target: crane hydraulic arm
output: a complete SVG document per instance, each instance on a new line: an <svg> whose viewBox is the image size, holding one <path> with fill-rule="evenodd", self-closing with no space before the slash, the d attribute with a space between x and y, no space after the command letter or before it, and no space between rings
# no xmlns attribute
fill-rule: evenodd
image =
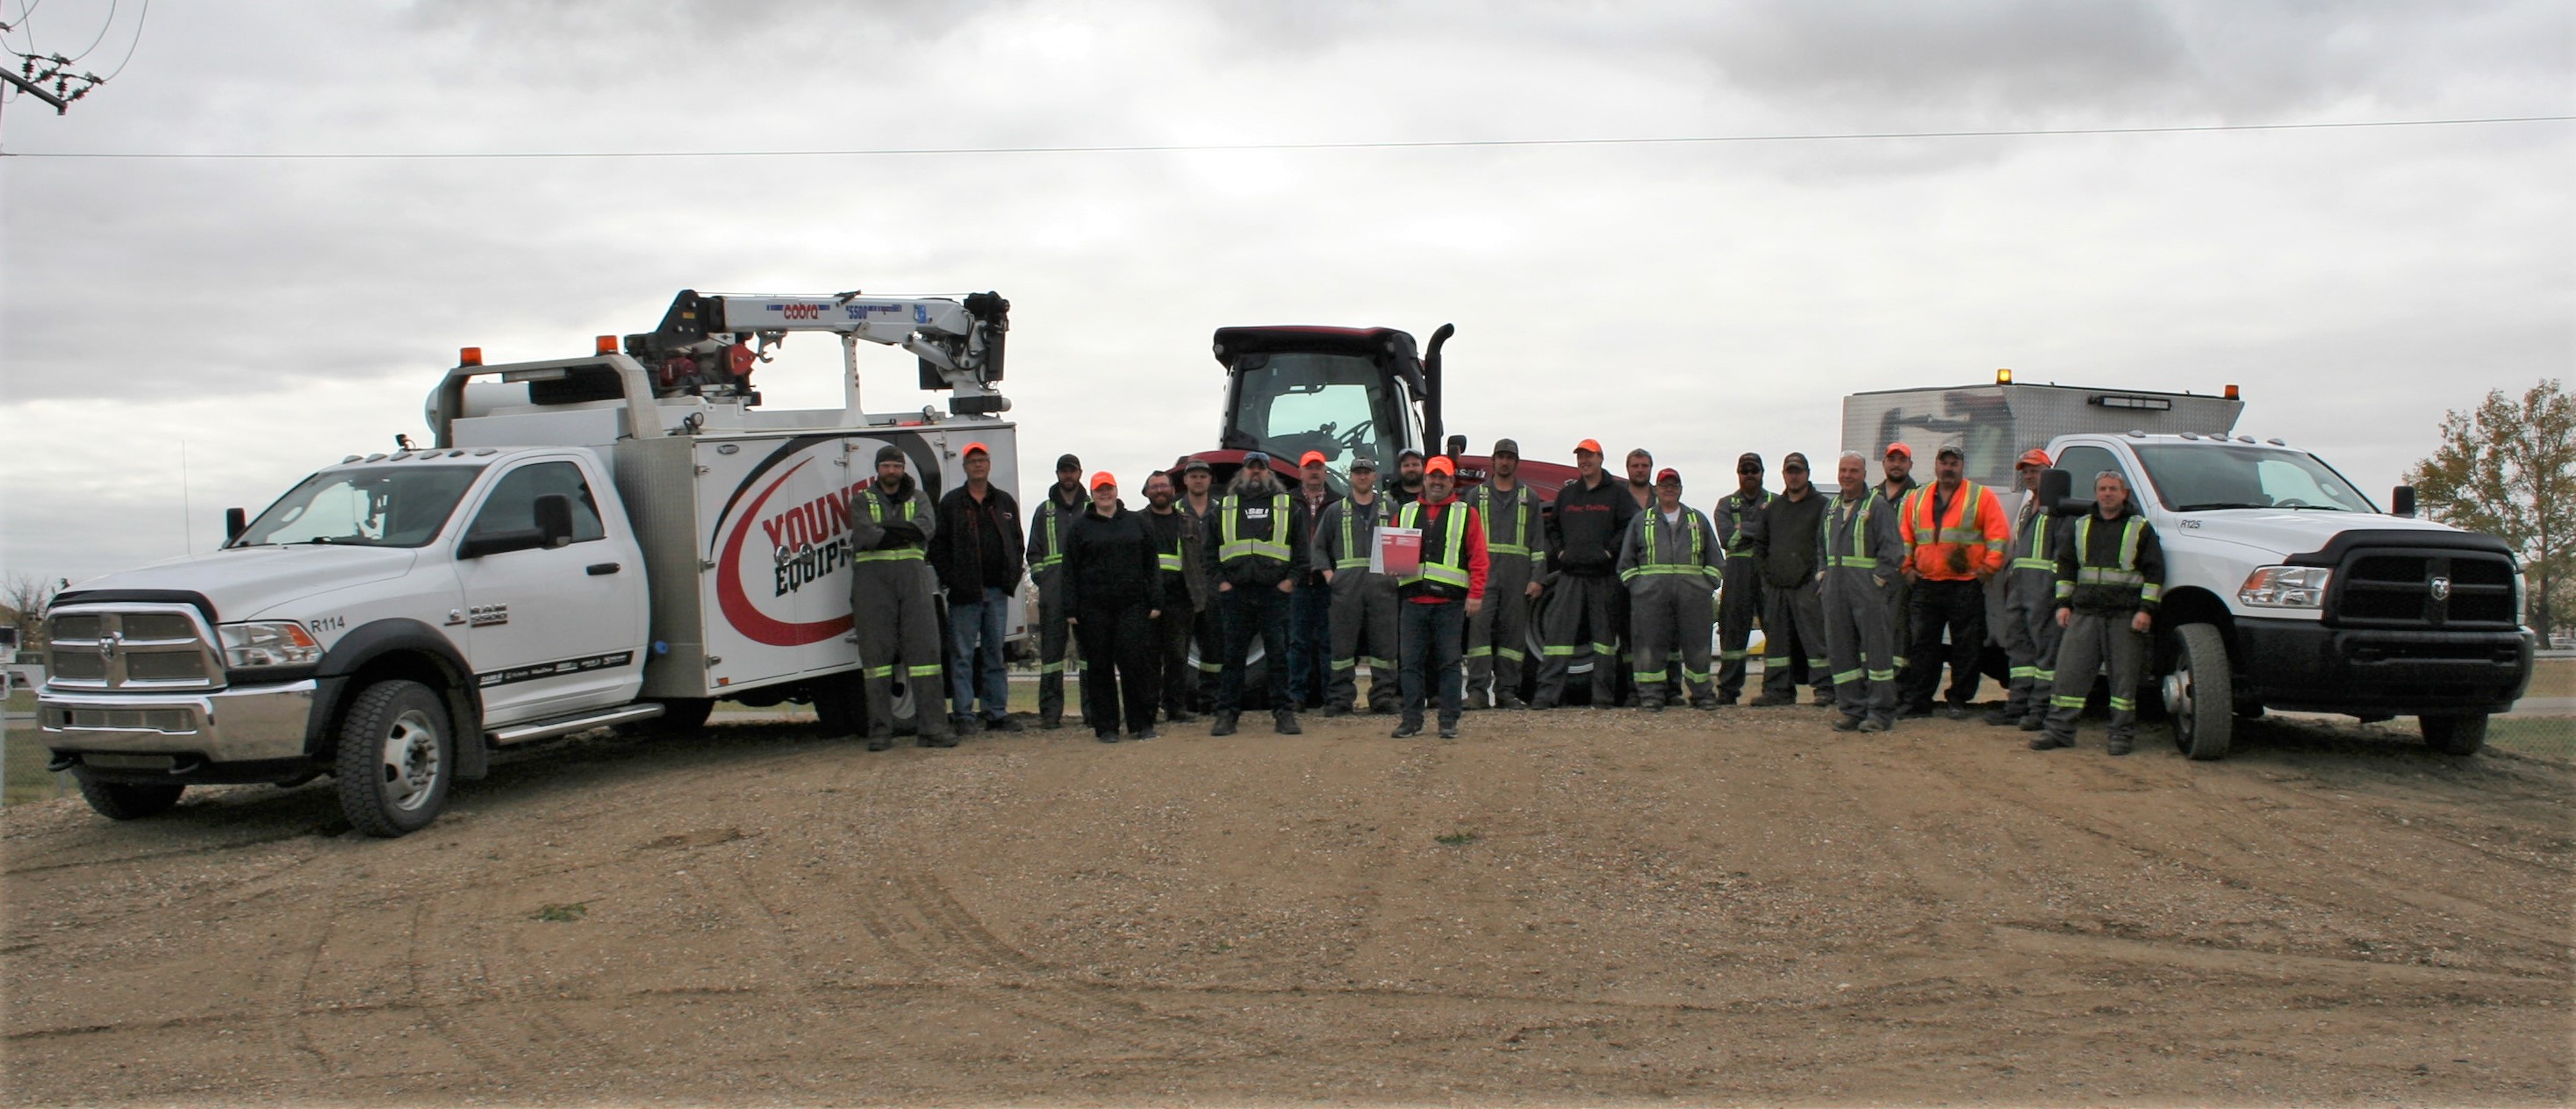
<svg viewBox="0 0 2576 1109"><path fill-rule="evenodd" d="M845 395L851 413L860 413L856 347L860 341L899 347L917 357L921 389L950 391L950 410L957 414L990 414L1009 410L1009 402L995 390L1003 375L1009 302L991 291L961 296L875 297L857 291L819 295L759 295L703 294L686 289L678 295L655 331L625 336L624 350L655 373L657 392L670 394L747 395L749 374L790 331L818 331L839 335L844 349Z"/></svg>

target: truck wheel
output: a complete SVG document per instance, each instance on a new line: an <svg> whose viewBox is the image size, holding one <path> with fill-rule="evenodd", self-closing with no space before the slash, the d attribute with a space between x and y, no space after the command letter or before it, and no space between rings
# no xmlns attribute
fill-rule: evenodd
<svg viewBox="0 0 2576 1109"><path fill-rule="evenodd" d="M2171 718L2176 746L2188 757L2198 761L2224 758L2229 751L2235 717L2232 678L2223 635L2213 624L2184 624L2175 629L2177 645L2173 670L2161 679L2161 699Z"/></svg>
<svg viewBox="0 0 2576 1109"><path fill-rule="evenodd" d="M78 775L78 784L84 799L97 813L110 819L122 821L151 817L168 811L177 804L185 788L183 784L132 784L97 782L84 775Z"/></svg>
<svg viewBox="0 0 2576 1109"><path fill-rule="evenodd" d="M453 774L454 754L452 732L442 698L426 685L405 679L371 684L358 694L341 726L336 755L336 777L344 810L353 826L371 836L396 838L430 824L442 809Z"/></svg>
<svg viewBox="0 0 2576 1109"><path fill-rule="evenodd" d="M2489 718L2485 713L2454 716L2424 716L2419 718L2420 729L2429 746L2442 753L2458 756L2474 755L2483 747L2488 731Z"/></svg>

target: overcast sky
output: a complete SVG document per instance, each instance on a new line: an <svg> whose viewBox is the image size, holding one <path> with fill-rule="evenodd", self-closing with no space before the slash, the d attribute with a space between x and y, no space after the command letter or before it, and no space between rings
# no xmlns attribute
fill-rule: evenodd
<svg viewBox="0 0 2576 1109"><path fill-rule="evenodd" d="M1009 392L1033 468L1065 449L1129 478L1216 438L1221 379L1208 336L1224 324L1317 323L1460 330L1450 346L1450 429L1558 460L1577 438L1648 447L1685 473L1694 504L1722 496L1736 451L1834 453L1845 393L1992 378L2206 391L2243 386L2246 430L2317 450L2377 498L2430 449L2442 410L2576 374L2576 124L2554 123L2166 134L1482 148L766 158L239 161L37 158L53 152L389 153L832 149L1830 134L2518 117L2576 113L2576 7L2559 0L2489 4L2013 2L1542 3L391 3L163 2L122 73L61 116L22 96L1 112L0 242L0 572L80 578L218 544L225 505L260 506L315 466L424 432L420 401L463 344L503 361L587 354L592 334L648 330L675 292L1001 292L1014 302ZM11 49L92 53L79 67L107 73L134 39L132 0L0 0ZM762 379L773 406L837 405L833 343L806 335ZM918 406L902 356L875 350L871 408Z"/></svg>

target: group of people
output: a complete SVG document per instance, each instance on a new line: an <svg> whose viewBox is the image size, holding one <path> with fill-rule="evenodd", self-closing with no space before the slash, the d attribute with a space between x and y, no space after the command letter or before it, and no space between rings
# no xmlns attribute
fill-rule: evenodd
<svg viewBox="0 0 2576 1109"><path fill-rule="evenodd" d="M1454 459L1405 450L1384 489L1374 457L1351 459L1347 495L1332 489L1325 455L1307 451L1286 481L1263 452L1250 453L1222 493L1206 460L1188 459L1144 479L1142 508L1127 507L1116 478L1065 454L1024 529L1016 500L990 482L990 451L974 443L963 454L966 480L931 506L892 447L878 452L878 478L854 505L854 598L871 751L892 743L892 683L898 668L930 694L919 714L921 743L948 746L967 727L1014 731L1001 651L1008 610L1024 570L1037 588L1038 726L1064 726L1066 670L1078 650L1082 718L1102 742L1155 737L1157 725L1213 716L1211 736L1237 732L1257 645L1274 731L1298 735L1301 709L1338 716L1360 711L1358 670L1369 669L1368 711L1398 715L1394 736L1456 736L1465 709L1557 708L1586 659L1591 706L1713 709L1742 697L1753 628L1766 632L1759 706L1795 705L1800 683L1836 711L1835 730L1885 732L1906 715L1965 717L1980 681L1990 588L2001 592L1999 641L2009 657L2008 697L1986 720L2035 732L2034 750L2070 746L2094 671L2109 664L2112 754L2128 753L2163 569L2160 547L2116 471L2094 478L2092 510L2070 521L2042 510L2036 489L2050 458L2035 448L2019 458L2019 510L1967 477L1960 449L1939 448L1930 485L1914 479L1912 449L1892 443L1871 485L1864 455L1842 454L1830 493L1811 484L1804 454L1783 457L1781 491L1769 491L1759 454L1739 457L1736 488L1708 515L1684 503L1681 474L1631 450L1622 480L1606 471L1597 440L1575 445L1575 474L1548 500L1519 480L1519 445L1502 439L1482 482L1461 488ZM1393 569L1377 549L1386 527L1418 536L1418 556ZM1546 593L1531 698L1521 701L1534 609ZM930 592L946 593L952 640L939 643ZM950 714L938 712L937 676L945 669Z"/></svg>

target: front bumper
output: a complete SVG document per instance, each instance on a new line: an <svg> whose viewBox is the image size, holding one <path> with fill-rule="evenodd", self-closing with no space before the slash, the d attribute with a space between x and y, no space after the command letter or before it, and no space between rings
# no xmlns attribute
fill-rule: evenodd
<svg viewBox="0 0 2576 1109"><path fill-rule="evenodd" d="M271 776L267 770L303 764L318 683L310 679L283 684L240 687L202 693L100 693L42 690L38 699L39 728L45 742L58 758L76 758L79 766L101 772L158 774L163 781L235 776L217 768L231 764L250 771L252 781Z"/></svg>
<svg viewBox="0 0 2576 1109"><path fill-rule="evenodd" d="M2245 690L2269 709L2376 716L2499 713L2509 710L2528 685L2533 665L2534 638L2518 631L2377 631L2334 628L2312 621L2240 619L2235 624Z"/></svg>

